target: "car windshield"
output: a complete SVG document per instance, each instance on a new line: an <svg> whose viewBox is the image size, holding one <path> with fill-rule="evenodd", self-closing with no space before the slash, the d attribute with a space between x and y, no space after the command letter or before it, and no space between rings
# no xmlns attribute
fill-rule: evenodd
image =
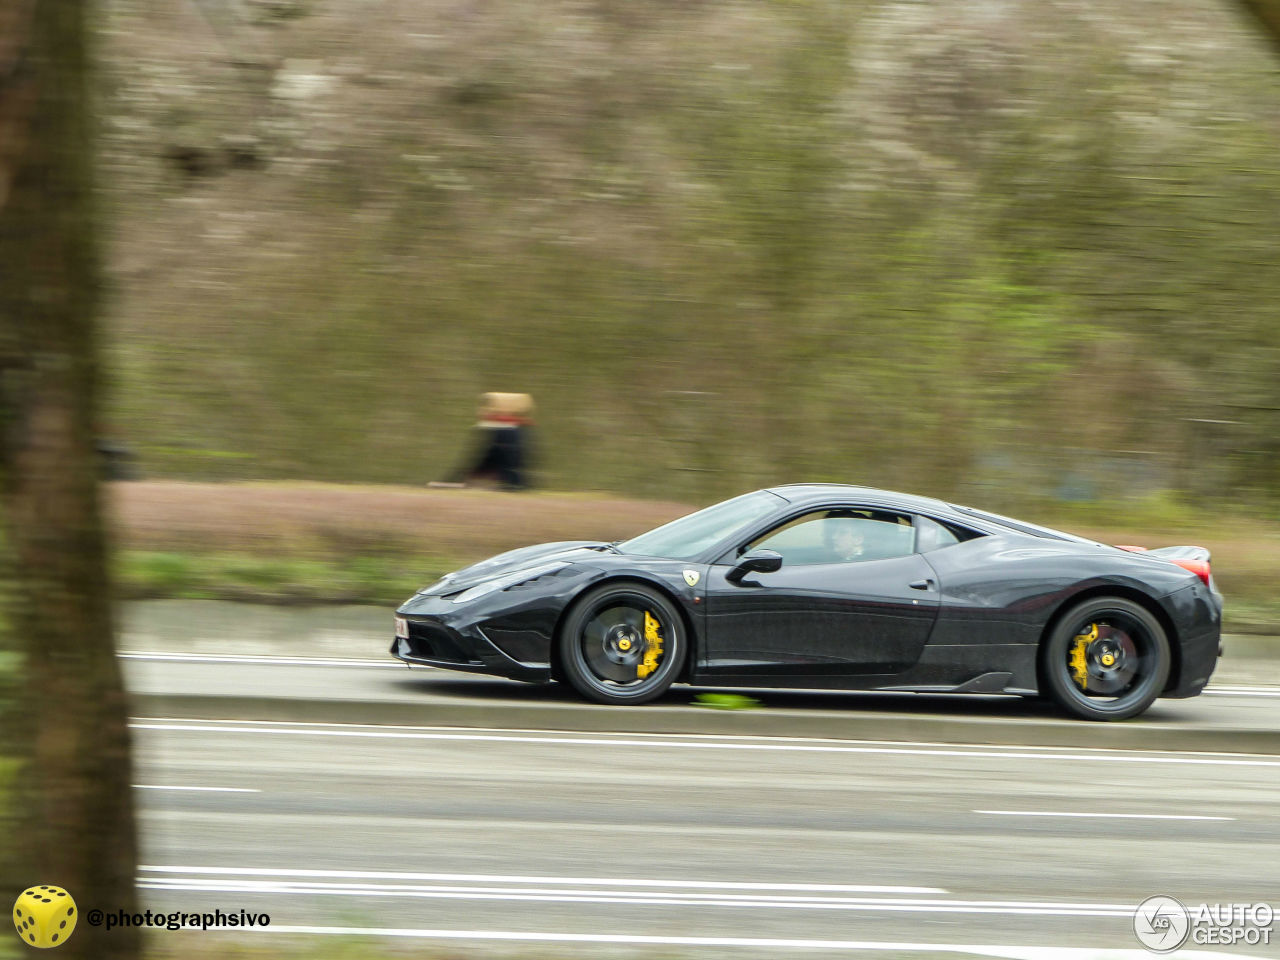
<svg viewBox="0 0 1280 960"><path fill-rule="evenodd" d="M767 491L755 491L715 505L676 520L617 545L617 549L622 553L685 560L694 558L712 546L736 532L743 530L786 503L785 499Z"/></svg>

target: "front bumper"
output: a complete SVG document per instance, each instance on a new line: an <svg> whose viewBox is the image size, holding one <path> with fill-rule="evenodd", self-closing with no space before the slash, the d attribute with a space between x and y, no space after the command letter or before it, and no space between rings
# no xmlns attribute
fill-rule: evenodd
<svg viewBox="0 0 1280 960"><path fill-rule="evenodd" d="M549 667L531 667L510 658L493 644L493 654L488 657L463 659L450 657L433 657L415 652L410 641L397 636L392 642L391 656L406 663L416 663L423 667L439 667L471 673L491 673L495 676L524 681L528 684L544 684L553 677Z"/></svg>
<svg viewBox="0 0 1280 960"><path fill-rule="evenodd" d="M445 598L417 598L412 613L402 608L396 615L407 623L408 637L395 637L390 649L391 655L407 663L502 676L526 682L541 683L551 680L550 647L555 618L547 616L518 616L508 611L491 618L477 617L474 610L458 608Z"/></svg>

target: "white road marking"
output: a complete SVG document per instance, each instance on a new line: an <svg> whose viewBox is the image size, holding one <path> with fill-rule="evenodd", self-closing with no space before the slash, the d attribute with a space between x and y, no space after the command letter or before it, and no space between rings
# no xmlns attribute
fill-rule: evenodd
<svg viewBox="0 0 1280 960"><path fill-rule="evenodd" d="M899 746L957 748L1004 752L1026 750L1045 752L1078 753L1083 750L1092 753L1131 755L1161 754L1248 759L1271 755L1221 751L1169 751L1128 748L961 743L937 741L898 741L829 737L728 734L645 732L643 736L652 739L765 743L807 743L870 746ZM281 727L328 729L363 729L377 731L391 730L454 733L464 729L470 733L495 733L506 735L566 736L570 734L579 738L606 738L635 736L622 731L568 731L549 728L537 728L422 725L281 720L177 718L165 717L130 718L130 724L147 723Z"/></svg>
<svg viewBox="0 0 1280 960"><path fill-rule="evenodd" d="M562 885L622 886L658 888L848 893L941 894L949 891L934 887L800 883L773 883L706 880L676 880L621 878L566 877L532 875L509 875L296 869L248 868L140 865L138 871L165 874L197 874L210 876L267 877L362 880L403 880Z"/></svg>
<svg viewBox="0 0 1280 960"><path fill-rule="evenodd" d="M1259 697L1270 698L1280 698L1280 690L1270 689L1242 689L1220 688L1208 688L1203 692L1208 695L1231 696Z"/></svg>
<svg viewBox="0 0 1280 960"><path fill-rule="evenodd" d="M1241 758L1216 758L1175 755L1171 756L1038 752L1038 748L1027 748L1019 752L1001 752L981 751L968 747L961 749L816 744L789 742L722 742L682 738L678 740L638 739L634 737L592 738L577 736L519 736L490 734L409 732L404 731L280 726L214 725L195 723L158 723L139 720L130 723L134 729L218 733L236 733L389 739L521 743L659 748L742 750L974 757L1001 759L1038 759L1232 766L1280 767L1280 759L1245 759L1253 755L1235 755Z"/></svg>
<svg viewBox="0 0 1280 960"><path fill-rule="evenodd" d="M448 835L459 829L479 829L509 837L509 842L562 843L567 836L609 848L621 841L642 846L652 837L654 825L619 825L614 822L584 822L579 819L531 820L521 817L415 817L311 813L255 813L253 819L258 828L290 834L296 830L352 835L352 831L384 832L390 836L410 830L425 836L436 830ZM854 825L835 827L827 825L803 826L742 826L703 822L661 826L665 836L699 844L714 842L752 844L775 842L784 845L796 843L799 830L812 837L820 833L824 842L855 844L866 840L866 826ZM139 811L148 828L177 831L236 830L243 827L244 814L234 811L187 811L169 810Z"/></svg>
<svg viewBox="0 0 1280 960"><path fill-rule="evenodd" d="M132 784L133 788L140 789L186 791L244 793L260 793L261 789L199 786L154 785L146 784Z"/></svg>
<svg viewBox="0 0 1280 960"><path fill-rule="evenodd" d="M1132 904L886 897L802 896L612 889L589 889L455 885L438 885L265 880L234 878L156 877L137 880L141 889L292 896L396 897L517 902L541 902L711 907L727 908L829 910L1021 916L1059 916L1132 918L1136 906Z"/></svg>
<svg viewBox="0 0 1280 960"><path fill-rule="evenodd" d="M1234 817L1188 815L1144 814L1085 812L1052 812L1032 811L980 810L974 809L974 813L995 815L1041 817L1070 817L1094 819L1101 818L1168 820L1190 820L1235 821Z"/></svg>
<svg viewBox="0 0 1280 960"><path fill-rule="evenodd" d="M867 912L961 914L1023 916L1109 917L1131 919L1135 907L1089 904L1073 905L969 902L874 898L781 898L760 896L611 891L514 889L463 887L402 887L382 885L337 885L313 883L281 883L262 881L182 881L140 880L138 886L143 889L213 893L259 894L273 896L310 896L381 897L481 901L595 904L713 908L748 908L756 910L837 910Z"/></svg>
<svg viewBox="0 0 1280 960"><path fill-rule="evenodd" d="M796 949L860 951L866 950L957 954L1004 958L1008 960L1150 960L1151 953L1138 949L1103 949L1050 947L1015 945L990 945L872 941L726 937L658 936L467 930L314 926L273 924L267 927L240 928L261 933L355 936L380 936L401 938L556 943L620 944L666 946L762 948L771 950ZM1247 960L1246 955L1193 949L1179 951L1178 960Z"/></svg>

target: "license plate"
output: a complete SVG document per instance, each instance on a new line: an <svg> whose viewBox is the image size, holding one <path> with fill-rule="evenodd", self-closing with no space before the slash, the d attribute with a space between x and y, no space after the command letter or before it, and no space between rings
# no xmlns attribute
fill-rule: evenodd
<svg viewBox="0 0 1280 960"><path fill-rule="evenodd" d="M408 623L406 619L401 617L395 617L395 637L402 639L408 639L409 636Z"/></svg>

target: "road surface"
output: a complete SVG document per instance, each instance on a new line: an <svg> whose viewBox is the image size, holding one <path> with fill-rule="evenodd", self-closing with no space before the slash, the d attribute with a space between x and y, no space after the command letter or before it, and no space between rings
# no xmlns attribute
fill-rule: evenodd
<svg viewBox="0 0 1280 960"><path fill-rule="evenodd" d="M462 956L724 957L786 954L924 956L945 947L987 956L1145 956L1131 929L1134 905L1160 893L1189 904L1269 901L1280 908L1280 755L1155 751L783 737L546 730L247 719L231 715L214 719L150 716L134 720L142 842L141 897L153 911L267 911L271 936L327 937L339 931L416 938ZM124 660L132 690L254 693L312 703L327 695L361 699L571 703L564 691L361 663L313 664L179 658L145 651ZM876 710L1017 721L1028 713L1056 723L1047 707L1008 698L924 698L763 693L768 708L831 714ZM1185 721L1185 711L1275 724L1276 698L1261 688L1156 705L1154 723ZM1275 945L1204 948L1236 956L1280 956ZM583 707L597 717L624 716L607 708ZM693 694L672 694L681 707Z"/></svg>

